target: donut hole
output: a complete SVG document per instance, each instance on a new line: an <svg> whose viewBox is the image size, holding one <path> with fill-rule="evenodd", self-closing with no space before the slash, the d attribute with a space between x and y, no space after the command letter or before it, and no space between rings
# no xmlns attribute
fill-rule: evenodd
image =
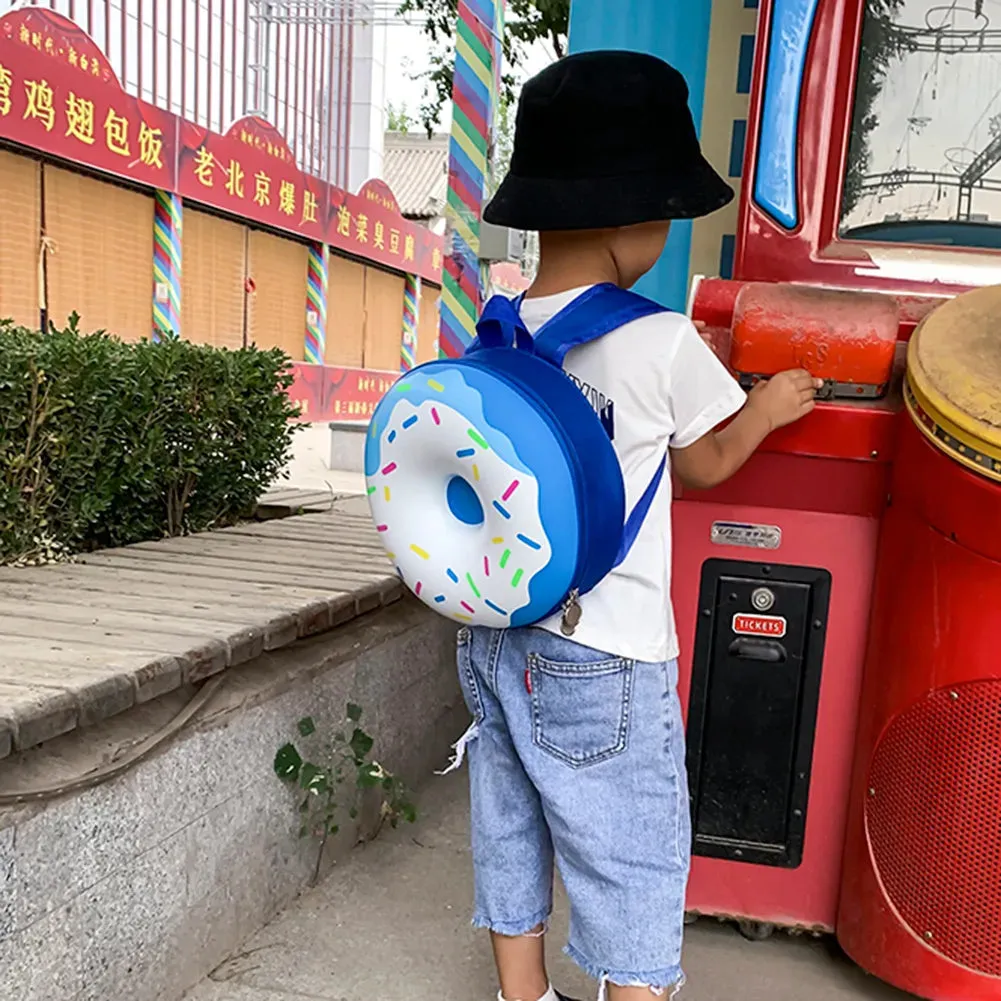
<svg viewBox="0 0 1001 1001"><path fill-rule="evenodd" d="M484 523L484 510L477 493L470 483L461 476L455 475L449 480L446 490L446 500L451 514L461 523L471 526L478 526Z"/></svg>

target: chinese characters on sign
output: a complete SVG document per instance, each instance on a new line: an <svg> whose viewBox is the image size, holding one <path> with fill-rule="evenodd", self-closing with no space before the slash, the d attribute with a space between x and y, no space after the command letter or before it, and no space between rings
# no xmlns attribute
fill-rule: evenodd
<svg viewBox="0 0 1001 1001"><path fill-rule="evenodd" d="M396 200L383 181L371 180L355 195L301 172L283 136L269 123L252 115L239 121L224 135L213 133L125 93L105 57L77 25L49 8L27 5L0 16L0 138L143 185L158 188L237 216L396 269L440 283L444 264L441 238L401 216Z"/></svg>
<svg viewBox="0 0 1001 1001"><path fill-rule="evenodd" d="M182 196L261 223L320 241L325 237L325 184L301 172L277 131L258 118L253 117L237 122L226 135L211 133L187 123L181 123L178 187Z"/></svg>
<svg viewBox="0 0 1001 1001"><path fill-rule="evenodd" d="M142 183L168 188L174 185L176 118L123 92L103 55L76 25L50 10L30 6L9 12L3 18L5 29L0 35L0 137Z"/></svg>

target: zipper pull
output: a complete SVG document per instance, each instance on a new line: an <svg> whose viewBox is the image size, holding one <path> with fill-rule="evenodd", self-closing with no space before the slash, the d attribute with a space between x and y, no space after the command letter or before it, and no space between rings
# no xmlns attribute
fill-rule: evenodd
<svg viewBox="0 0 1001 1001"><path fill-rule="evenodd" d="M561 623L561 633L568 638L573 636L582 618L582 609L579 602L579 593L576 589L571 591L563 605L563 613Z"/></svg>

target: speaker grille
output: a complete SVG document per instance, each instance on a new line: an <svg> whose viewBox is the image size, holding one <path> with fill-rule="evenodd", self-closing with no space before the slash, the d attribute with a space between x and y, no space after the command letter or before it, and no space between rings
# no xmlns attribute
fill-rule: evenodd
<svg viewBox="0 0 1001 1001"><path fill-rule="evenodd" d="M875 866L889 898L911 930L941 955L974 971L1001 977L1001 680L962 685L936 692L893 721L879 742L872 761L866 811L866 823Z"/></svg>

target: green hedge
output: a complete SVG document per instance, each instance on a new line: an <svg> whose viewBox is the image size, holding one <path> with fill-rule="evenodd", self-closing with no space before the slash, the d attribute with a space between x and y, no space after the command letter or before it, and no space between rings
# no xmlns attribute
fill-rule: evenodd
<svg viewBox="0 0 1001 1001"><path fill-rule="evenodd" d="M285 392L290 382L287 357L280 350L222 350L178 340L126 344L103 333L80 335L75 315L67 329L40 334L0 320L0 563L45 560L62 555L206 529L246 516L289 459L295 411Z"/></svg>

